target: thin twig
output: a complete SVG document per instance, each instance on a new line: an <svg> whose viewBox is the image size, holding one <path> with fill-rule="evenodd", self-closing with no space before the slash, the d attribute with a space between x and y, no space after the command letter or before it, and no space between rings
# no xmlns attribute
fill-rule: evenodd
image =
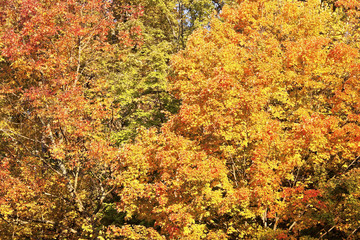
<svg viewBox="0 0 360 240"><path fill-rule="evenodd" d="M31 141L39 143L43 143L41 141L34 139L32 139L23 135L20 134L8 129L0 129L0 131L1 131L10 137L12 137L10 133L9 135L9 132L13 134L14 135L18 136Z"/></svg>
<svg viewBox="0 0 360 240"><path fill-rule="evenodd" d="M351 233L347 238L347 239L351 239L350 238L360 227L360 226L358 227L351 232Z"/></svg>
<svg viewBox="0 0 360 240"><path fill-rule="evenodd" d="M332 227L327 231L323 234L321 235L319 239L321 239L327 234L333 230L336 226L335 224L333 227Z"/></svg>

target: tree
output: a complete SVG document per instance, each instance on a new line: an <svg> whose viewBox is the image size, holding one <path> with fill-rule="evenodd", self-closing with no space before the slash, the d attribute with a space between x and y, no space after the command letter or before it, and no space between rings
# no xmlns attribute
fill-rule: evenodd
<svg viewBox="0 0 360 240"><path fill-rule="evenodd" d="M358 237L358 183L360 117L359 50L357 44L356 14L355 7L346 1L335 10L312 0L304 2L266 0L262 1L241 1L223 8L220 18L213 17L209 26L198 29L190 37L184 50L172 58L173 74L169 77L171 91L182 103L179 112L166 123L158 135L144 132L135 143L124 148L120 160L124 166L117 171L124 177L116 181L119 196L123 196L120 206L134 214L147 213L141 217L159 226L158 231L170 239L181 238L202 239L224 238L235 239L241 238L288 239L298 237L333 238ZM193 166L198 160L183 156L194 156L200 152L203 165L215 164L221 177L216 179L211 170ZM192 189L191 194L176 195L180 183L180 189ZM126 182L127 176L132 176L131 184ZM185 154L182 149L190 145ZM182 171L189 164L191 169ZM199 181L191 181L197 175ZM213 186L211 178L218 184ZM183 177L178 176L179 172L184 173ZM201 215L201 208L207 214Z"/></svg>
<svg viewBox="0 0 360 240"><path fill-rule="evenodd" d="M166 79L170 71L169 64L171 55L184 48L188 37L196 28L208 24L211 15L215 10L220 11L224 1L212 1L208 0L194 1L168 1L138 0L126 1L118 0L113 2L113 6L115 10L115 17L124 22L121 26L123 30L133 29L135 25L141 29L142 43L134 46L133 48L127 48L122 52L124 57L123 61L119 61L111 67L108 77L109 81L112 82L113 92L116 99L120 106L118 130L114 135L114 139L120 144L134 138L139 127L159 127L167 121L170 115L176 113L178 109L179 103L173 96L166 91L167 85ZM137 6L141 6L142 15L133 19L131 14L124 14L124 5L131 9L137 9Z"/></svg>
<svg viewBox="0 0 360 240"><path fill-rule="evenodd" d="M84 1L74 0L36 0L18 1L0 1L1 74L0 93L0 134L2 139L0 149L1 172L0 209L0 237L16 239L39 239L62 238L77 239L83 237L94 237L104 235L101 221L105 198L113 191L107 183L110 179L110 162L116 158L116 150L109 140L115 110L112 99L108 93L109 86L106 80L106 64L103 59L118 58L109 41L114 40L112 44L133 45L135 40L131 39L126 32L113 33L116 25L122 23L114 21L109 1L95 0Z"/></svg>

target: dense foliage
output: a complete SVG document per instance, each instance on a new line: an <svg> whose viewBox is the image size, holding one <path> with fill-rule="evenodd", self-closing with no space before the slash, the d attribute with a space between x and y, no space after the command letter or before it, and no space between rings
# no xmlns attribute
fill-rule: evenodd
<svg viewBox="0 0 360 240"><path fill-rule="evenodd" d="M1 163L0 176L1 180L0 195L0 235L4 238L23 239L27 237L32 239L73 238L85 237L91 234L101 234L102 229L100 221L105 198L111 191L111 187L107 184L111 178L110 163L116 156L116 150L108 140L111 132L113 117L113 97L108 94L109 85L106 81L106 66L103 60L116 57L113 47L108 41L109 34L118 25L113 20L109 4L101 0L82 1L72 0L20 0L18 1L0 1L1 76L0 93L0 107ZM113 38L118 38L117 44L123 45L131 40L126 32L120 32Z"/></svg>
<svg viewBox="0 0 360 240"><path fill-rule="evenodd" d="M142 40L141 44L136 44L131 48L127 48L122 51L123 56L122 60L115 63L111 63L108 79L111 83L113 92L116 97L115 101L121 106L118 115L117 130L113 137L119 145L133 138L136 134L136 129L140 127L159 127L168 120L169 115L174 114L178 109L179 103L167 90L167 84L166 79L170 70L169 63L171 55L183 48L188 37L195 29L204 25L208 24L211 14L220 10L225 1L199 0L194 1L185 0L181 1L177 0L160 1L148 0L142 0L124 1L118 0L113 2L115 9L115 16L125 22L121 27L122 30L127 30L136 27L141 30L141 35L135 36ZM125 1L131 10L139 10L143 13L138 17L134 18L124 14L124 9L122 7Z"/></svg>
<svg viewBox="0 0 360 240"><path fill-rule="evenodd" d="M248 0L228 1L86 0L0 0L0 238L9 239L360 239L360 93L359 16L360 2L345 0L336 1Z"/></svg>

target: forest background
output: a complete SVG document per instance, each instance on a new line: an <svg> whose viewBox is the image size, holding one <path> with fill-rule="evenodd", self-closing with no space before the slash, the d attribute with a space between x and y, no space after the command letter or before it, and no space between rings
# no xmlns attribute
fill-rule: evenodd
<svg viewBox="0 0 360 240"><path fill-rule="evenodd" d="M320 239L360 239L360 82L359 33L360 2L349 0L330 1L256 0L219 1L201 0L0 0L0 221L0 239Z"/></svg>

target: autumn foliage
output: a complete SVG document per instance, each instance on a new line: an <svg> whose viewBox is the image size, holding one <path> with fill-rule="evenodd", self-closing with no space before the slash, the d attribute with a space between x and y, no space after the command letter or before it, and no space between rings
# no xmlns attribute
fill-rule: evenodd
<svg viewBox="0 0 360 240"><path fill-rule="evenodd" d="M112 98L107 92L108 86L105 80L105 72L104 59L114 58L112 46L108 41L111 30L116 27L109 3L99 0L86 1L66 0L29 0L25 1L0 1L1 29L0 33L2 58L1 65L0 103L1 107L0 133L2 138L1 145L1 186L0 231L2 236L10 236L15 239L29 237L33 239L49 238L77 238L101 234L100 222L104 199L111 189L107 184L110 177L110 162L116 157L116 150L109 142L113 109ZM128 41L124 36L118 42Z"/></svg>
<svg viewBox="0 0 360 240"><path fill-rule="evenodd" d="M186 47L171 58L171 71L167 77L169 93L181 101L180 109L160 128L140 128L135 141L118 146L116 122L122 104L111 89L119 87L111 78L115 66L123 67L128 57L148 59L141 54L131 54L147 40L141 37L141 28L129 23L129 16L133 20L146 13L132 1L129 7L125 1L28 0L24 1L0 1L0 78L0 137L0 237L18 239L78 239L82 238L97 239L360 239L360 170L360 69L358 3L346 0L337 2L260 0L228 2L219 14L214 13L209 23L196 29L186 42ZM142 65L130 74L145 71Z"/></svg>

